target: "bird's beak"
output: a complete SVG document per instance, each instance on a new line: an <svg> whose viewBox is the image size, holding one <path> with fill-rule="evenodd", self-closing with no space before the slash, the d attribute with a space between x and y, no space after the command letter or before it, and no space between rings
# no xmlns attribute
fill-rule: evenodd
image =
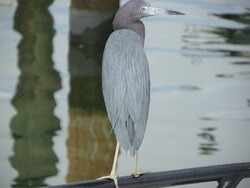
<svg viewBox="0 0 250 188"><path fill-rule="evenodd" d="M185 15L185 14L180 12L168 10L163 9L154 7L148 7L146 11L148 14L148 15L152 16L164 14L171 15Z"/></svg>

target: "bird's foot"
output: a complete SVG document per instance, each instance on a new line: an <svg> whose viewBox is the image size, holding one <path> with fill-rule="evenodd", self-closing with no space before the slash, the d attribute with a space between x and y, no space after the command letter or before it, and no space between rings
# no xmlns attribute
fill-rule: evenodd
<svg viewBox="0 0 250 188"><path fill-rule="evenodd" d="M101 177L97 179L112 179L114 182L116 188L119 188L118 183L118 179L116 174L112 174L112 172L110 175Z"/></svg>
<svg viewBox="0 0 250 188"><path fill-rule="evenodd" d="M140 170L136 170L132 175L133 176L136 178L145 174L149 173L150 172Z"/></svg>

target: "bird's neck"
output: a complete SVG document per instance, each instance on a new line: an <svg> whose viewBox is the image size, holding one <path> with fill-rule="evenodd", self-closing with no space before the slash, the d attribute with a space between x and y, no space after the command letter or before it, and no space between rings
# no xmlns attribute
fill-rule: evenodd
<svg viewBox="0 0 250 188"><path fill-rule="evenodd" d="M142 21L141 20L137 20L137 21L130 25L131 26L127 28L130 29L137 33L142 37L143 43L144 45L145 35L145 27Z"/></svg>
<svg viewBox="0 0 250 188"><path fill-rule="evenodd" d="M140 20L134 21L130 21L126 23L122 22L118 22L115 20L114 19L113 25L113 29L116 30L125 29L129 29L137 33L141 36L143 45L144 45L145 35L145 27L142 21Z"/></svg>

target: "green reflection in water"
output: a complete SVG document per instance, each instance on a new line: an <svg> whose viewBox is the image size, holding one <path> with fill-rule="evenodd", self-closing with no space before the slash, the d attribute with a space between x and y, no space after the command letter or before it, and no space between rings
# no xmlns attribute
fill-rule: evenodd
<svg viewBox="0 0 250 188"><path fill-rule="evenodd" d="M214 130L215 132L216 128L211 127L209 128L203 128L201 133L198 134L199 137L203 139L202 143L200 143L199 150L200 150L200 154L203 155L210 155L219 150L216 146L217 146L217 144L216 139L214 135Z"/></svg>
<svg viewBox="0 0 250 188"><path fill-rule="evenodd" d="M213 14L216 16L220 18L240 23L245 24L245 27L241 28L217 28L213 31L210 32L217 35L218 35L224 39L226 44L243 45L249 45L250 43L250 9L246 9L246 13L237 14L233 13L223 14ZM245 57L249 58L250 56L250 50L239 49L237 50L225 50L221 49L217 51L224 53L226 56L239 57ZM249 63L249 61L245 62L243 62L244 63ZM242 62L241 63L240 65L243 65Z"/></svg>
<svg viewBox="0 0 250 188"><path fill-rule="evenodd" d="M112 30L112 22L115 12L118 8L119 4L119 0L112 0L104 3L99 0L91 2L83 0L72 0L70 12L70 40L69 63L70 82L69 105L69 112L70 116L69 127L69 134L67 142L69 165L67 177L67 182L73 182L94 179L109 174L111 170L116 143L114 134L110 134L111 126L108 120L102 95L101 78L101 66L103 50L107 39Z"/></svg>
<svg viewBox="0 0 250 188"><path fill-rule="evenodd" d="M247 60L242 60L234 62L231 63L234 65L243 66L250 65L250 48L244 48L245 46L249 46L250 42L250 9L246 9L246 13L237 14L233 13L223 14L213 14L216 16L223 19L229 20L240 23L245 24L245 27L241 28L217 28L214 30L210 32L223 38L224 39L226 44L233 45L237 45L238 47L239 48L225 50L223 49L217 50L225 54L225 56L240 57L247 58ZM218 74L215 76L222 78L234 78L236 77L241 78L250 79L250 73L249 69L245 69L241 71L233 74Z"/></svg>
<svg viewBox="0 0 250 188"><path fill-rule="evenodd" d="M250 44L250 9L246 9L245 13L234 13L214 14L212 15L223 19L232 21L236 23L244 24L246 26L236 27L239 25L224 27L208 27L204 26L187 24L185 34L182 38L184 43L187 44L182 48L186 50L192 50L188 55L195 56L210 56L214 57L219 56L219 57L224 56L235 57L250 58L250 49L245 47ZM236 62L233 64L240 65L249 65L249 60L242 61ZM237 45L237 48L230 47L233 45ZM222 45L228 46L226 47ZM199 53L195 52L198 51Z"/></svg>
<svg viewBox="0 0 250 188"><path fill-rule="evenodd" d="M13 168L18 172L18 176L15 178L13 187L30 187L45 186L44 182L46 178L57 174L56 164L58 159L53 149L53 137L56 131L60 129L60 120L53 114L56 103L53 94L61 88L59 73L53 67L54 63L52 59L52 42L55 32L53 28L53 20L51 15L48 10L53 1L49 0L42 0L38 1L28 0L19 0L14 19L14 29L21 34L21 39L18 45L18 66L20 70L20 74L15 94L12 100L12 104L18 113L12 119L10 125L11 130L14 140L14 155L9 159Z"/></svg>
<svg viewBox="0 0 250 188"><path fill-rule="evenodd" d="M212 33L214 33L221 36L226 39L226 43L233 44L250 44L250 27L248 26L245 27L240 29L230 28L219 28ZM225 19L248 25L250 25L250 9L247 9L247 12L240 14L234 14L230 13L226 14L213 14L216 16Z"/></svg>

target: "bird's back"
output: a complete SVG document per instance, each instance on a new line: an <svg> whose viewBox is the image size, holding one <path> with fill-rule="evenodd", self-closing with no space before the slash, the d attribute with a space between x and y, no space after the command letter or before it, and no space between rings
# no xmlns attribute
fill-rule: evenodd
<svg viewBox="0 0 250 188"><path fill-rule="evenodd" d="M108 115L117 138L123 148L133 156L140 146L145 132L149 108L150 96L150 80L148 63L144 49L142 38L134 31L127 29L123 29L112 32L106 44L103 57L102 74L102 81L103 93Z"/></svg>

